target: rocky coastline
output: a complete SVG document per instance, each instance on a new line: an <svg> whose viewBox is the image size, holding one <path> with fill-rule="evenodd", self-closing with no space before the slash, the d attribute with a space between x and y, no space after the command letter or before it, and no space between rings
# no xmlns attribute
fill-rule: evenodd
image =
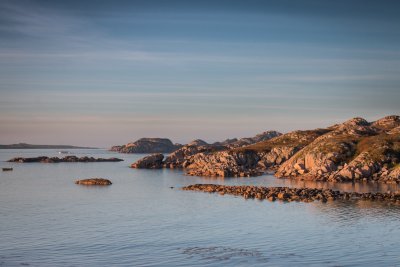
<svg viewBox="0 0 400 267"><path fill-rule="evenodd" d="M212 193L216 193L222 195L229 195L240 196L246 199L254 199L274 201L279 200L289 202L293 201L300 202L308 202L319 201L323 202L339 200L352 201L350 200L384 201L399 204L400 206L400 192L374 193L343 192L330 189L304 188L274 187L250 186L242 185L244 186L231 186L212 184L194 184L182 188L182 190L191 191L198 191Z"/></svg>
<svg viewBox="0 0 400 267"><path fill-rule="evenodd" d="M31 158L18 157L10 159L8 162L23 163L56 163L69 162L67 163L78 162L118 162L123 161L123 159L115 158L100 158L88 157L66 156L62 158L56 157L38 156L40 157L29 157Z"/></svg>
<svg viewBox="0 0 400 267"><path fill-rule="evenodd" d="M178 149L183 146L180 144L173 144L172 141L166 138L142 138L138 140L124 145L114 146L110 148L110 152L111 151L122 153L170 153Z"/></svg>
<svg viewBox="0 0 400 267"><path fill-rule="evenodd" d="M181 147L163 159L152 162L148 157L145 165L135 164L131 166L140 166L144 168L181 168L189 175L213 177L239 177L256 176L268 171L274 171L277 178L290 178L302 180L328 181L335 182L348 182L367 181L387 183L400 183L400 117L396 115L391 115L372 122L367 121L361 118L356 118L321 129L295 131L283 134L273 131L265 132L262 139L253 138L254 143L242 145L244 141L250 139L232 140L228 143L208 144L201 140Z"/></svg>

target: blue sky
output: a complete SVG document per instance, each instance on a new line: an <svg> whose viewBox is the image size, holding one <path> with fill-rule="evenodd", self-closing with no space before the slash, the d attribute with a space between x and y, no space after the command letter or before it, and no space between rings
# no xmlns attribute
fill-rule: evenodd
<svg viewBox="0 0 400 267"><path fill-rule="evenodd" d="M144 136L171 138L175 142L187 142L196 138L212 141L235 137L251 136L266 130L289 131L327 126L357 116L372 120L391 114L400 114L400 85L400 3L396 1L204 1L25 1L0 1L0 143L19 142L105 146L129 142Z"/></svg>

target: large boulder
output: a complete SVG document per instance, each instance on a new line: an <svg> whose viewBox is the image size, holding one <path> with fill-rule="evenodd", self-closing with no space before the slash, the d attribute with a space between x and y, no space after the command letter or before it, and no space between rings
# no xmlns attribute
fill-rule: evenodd
<svg viewBox="0 0 400 267"><path fill-rule="evenodd" d="M163 163L164 155L160 153L156 153L158 154L153 154L140 159L131 165L131 168L136 168L155 169L161 168L163 167Z"/></svg>

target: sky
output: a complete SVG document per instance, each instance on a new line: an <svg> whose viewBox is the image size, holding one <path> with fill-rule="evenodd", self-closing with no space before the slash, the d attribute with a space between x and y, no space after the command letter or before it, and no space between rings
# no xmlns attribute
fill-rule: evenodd
<svg viewBox="0 0 400 267"><path fill-rule="evenodd" d="M0 144L24 142L38 144L67 144L105 147L130 142L142 137L168 137L174 142L185 143L197 138L212 142L228 138L251 136L267 130L287 131L325 127L358 116L372 121L385 116L400 113L400 1L337 0L217 1L154 1L150 0L136 1L15 1L1 0L0 5Z"/></svg>

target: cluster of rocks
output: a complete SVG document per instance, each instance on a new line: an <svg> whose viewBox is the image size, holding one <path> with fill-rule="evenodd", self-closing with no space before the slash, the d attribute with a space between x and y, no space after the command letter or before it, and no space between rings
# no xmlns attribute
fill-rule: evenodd
<svg viewBox="0 0 400 267"><path fill-rule="evenodd" d="M250 151L244 151L239 153L235 153L231 151L222 151L209 154L207 153L199 153L190 158L191 163L186 168L186 174L194 176L225 177L247 177L259 175L263 173L257 169L257 164L259 160L257 153Z"/></svg>
<svg viewBox="0 0 400 267"><path fill-rule="evenodd" d="M400 177L397 170L400 159L400 134L396 130L400 125L400 116L389 116L375 122L370 123L361 118L354 118L342 124L333 126L329 128L329 132L319 137L280 166L275 175L278 177L293 177L303 179L331 181L374 181L390 183L400 183Z"/></svg>
<svg viewBox="0 0 400 267"><path fill-rule="evenodd" d="M217 144L223 145L230 149L237 148L254 144L260 142L265 141L278 136L282 135L282 133L275 131L266 131L257 135L253 137L247 137L239 139L228 139L220 143L218 142L214 143L214 145L219 145Z"/></svg>
<svg viewBox="0 0 400 267"><path fill-rule="evenodd" d="M348 181L372 181L388 183L400 183L400 117L395 115L385 117L374 122L369 122L361 118L354 118L343 123L334 125L325 129L294 131L283 135L273 131L264 133L253 138L231 139L225 142L209 144L201 140L196 140L178 149L160 161L161 155L153 156L142 159L133 166L145 168L182 168L190 175L224 177L247 176L255 176L269 170L274 170L277 178L293 178L305 180L331 181L335 182ZM250 145L241 146L245 143Z"/></svg>
<svg viewBox="0 0 400 267"><path fill-rule="evenodd" d="M123 161L123 159L115 158L98 158L83 156L85 157L70 156L66 156L62 158L56 157L38 156L40 157L29 157L31 158L18 157L8 160L8 162L25 163L50 163L71 162L118 162Z"/></svg>
<svg viewBox="0 0 400 267"><path fill-rule="evenodd" d="M178 149L183 146L180 144L173 144L170 139L164 138L142 138L134 142L119 146L114 146L109 150L121 153L170 153Z"/></svg>
<svg viewBox="0 0 400 267"><path fill-rule="evenodd" d="M318 200L324 202L338 200L355 200L388 201L400 204L400 192L376 193L368 193L346 192L335 191L330 189L302 188L276 187L246 186L231 186L211 184L195 184L181 188L184 190L195 191L199 191L211 193L217 193L221 195L227 194L244 197L246 199L257 199L262 200L266 199L271 201L280 200L289 202L293 201L310 202Z"/></svg>
<svg viewBox="0 0 400 267"><path fill-rule="evenodd" d="M146 169L157 169L162 168L163 164L164 155L160 153L156 153L158 154L153 154L145 157L139 160L132 164L131 163L131 168Z"/></svg>
<svg viewBox="0 0 400 267"><path fill-rule="evenodd" d="M218 145L210 145L206 143L202 143L198 145L198 144L192 142L186 145L172 153L166 157L163 163L163 167L168 168L185 168L194 162L193 156L201 153L205 153L207 154L220 151L227 150L226 146Z"/></svg>
<svg viewBox="0 0 400 267"><path fill-rule="evenodd" d="M177 144L179 143L173 144L170 139L162 138L142 138L134 142L123 145L120 145L111 147L110 151L113 151L123 153L171 153L182 148L184 149L177 154L181 153L185 156L205 151L212 151L225 149L237 148L249 145L276 137L281 135L281 133L274 131L267 131L252 137L227 139L221 142L217 142L210 144L200 139L194 140L185 145ZM172 157L169 162L173 161Z"/></svg>
<svg viewBox="0 0 400 267"><path fill-rule="evenodd" d="M252 144L259 141L263 141L282 135L275 131L268 131L250 138L234 139L229 139L222 142L218 142L210 144L200 139L195 140L181 147L164 158L163 154L159 153L144 157L131 165L132 168L146 168L150 169L161 168L186 168L188 175L215 176L223 177L232 176L250 176L259 175L261 171L255 170L255 165L259 159L256 153L250 152L244 152L238 153L230 152L231 148L236 148L242 145ZM206 160L207 164L204 164Z"/></svg>
<svg viewBox="0 0 400 267"><path fill-rule="evenodd" d="M75 184L86 185L110 185L113 183L110 180L102 178L90 178L88 179L77 180L76 179Z"/></svg>

